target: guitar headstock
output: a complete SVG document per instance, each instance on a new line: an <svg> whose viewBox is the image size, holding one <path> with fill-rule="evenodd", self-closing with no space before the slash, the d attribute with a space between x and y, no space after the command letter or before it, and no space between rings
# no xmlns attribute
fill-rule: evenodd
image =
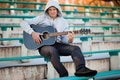
<svg viewBox="0 0 120 80"><path fill-rule="evenodd" d="M77 34L90 34L91 32L91 30L89 29L82 29L78 30L74 30L74 33Z"/></svg>
<svg viewBox="0 0 120 80"><path fill-rule="evenodd" d="M81 34L90 34L91 32L91 30L89 29L82 29L80 30Z"/></svg>

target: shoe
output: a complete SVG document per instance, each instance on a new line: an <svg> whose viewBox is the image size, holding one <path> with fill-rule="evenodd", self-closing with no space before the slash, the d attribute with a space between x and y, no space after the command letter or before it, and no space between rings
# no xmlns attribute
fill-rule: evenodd
<svg viewBox="0 0 120 80"><path fill-rule="evenodd" d="M86 76L87 77L94 76L98 73L97 72L96 70L92 70L85 67L75 72L75 76Z"/></svg>

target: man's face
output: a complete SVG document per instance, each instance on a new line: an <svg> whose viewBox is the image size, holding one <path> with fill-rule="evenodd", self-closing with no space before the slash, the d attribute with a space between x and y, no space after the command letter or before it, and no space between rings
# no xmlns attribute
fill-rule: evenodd
<svg viewBox="0 0 120 80"><path fill-rule="evenodd" d="M53 17L53 19L57 17L58 12L56 8L52 6L53 7L49 7L48 10L48 14L52 19Z"/></svg>

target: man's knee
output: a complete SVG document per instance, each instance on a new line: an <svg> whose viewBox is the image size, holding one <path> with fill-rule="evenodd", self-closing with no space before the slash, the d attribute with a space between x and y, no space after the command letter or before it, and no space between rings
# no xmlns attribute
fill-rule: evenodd
<svg viewBox="0 0 120 80"><path fill-rule="evenodd" d="M80 47L79 46L75 46L74 44L73 49L73 51L81 51Z"/></svg>
<svg viewBox="0 0 120 80"><path fill-rule="evenodd" d="M41 53L41 55L48 57L52 56L55 50L55 48L51 46L45 46L41 48L39 52Z"/></svg>

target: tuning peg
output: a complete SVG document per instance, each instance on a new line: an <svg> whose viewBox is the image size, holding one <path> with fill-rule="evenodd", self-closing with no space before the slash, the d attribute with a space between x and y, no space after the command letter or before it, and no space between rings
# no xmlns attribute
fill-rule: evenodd
<svg viewBox="0 0 120 80"><path fill-rule="evenodd" d="M83 30L81 28L80 32L82 35Z"/></svg>
<svg viewBox="0 0 120 80"><path fill-rule="evenodd" d="M85 30L85 34L88 34L88 30L86 28Z"/></svg>
<svg viewBox="0 0 120 80"><path fill-rule="evenodd" d="M91 30L89 29L87 29L87 34L91 33Z"/></svg>
<svg viewBox="0 0 120 80"><path fill-rule="evenodd" d="M91 31L92 30L88 29L88 32L91 33Z"/></svg>

